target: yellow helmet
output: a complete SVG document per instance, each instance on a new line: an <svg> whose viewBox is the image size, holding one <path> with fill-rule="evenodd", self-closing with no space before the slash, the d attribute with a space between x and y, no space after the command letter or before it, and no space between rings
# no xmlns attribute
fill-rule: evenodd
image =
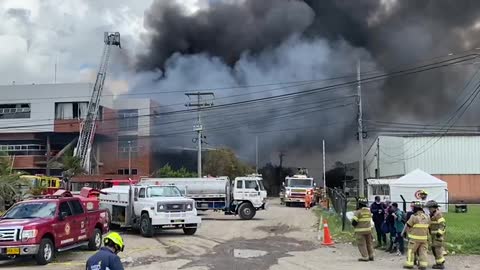
<svg viewBox="0 0 480 270"><path fill-rule="evenodd" d="M112 242L119 247L119 250L122 251L124 250L124 245L122 237L117 233L116 232L112 232L106 236L104 240L104 244L106 244L110 241Z"/></svg>
<svg viewBox="0 0 480 270"><path fill-rule="evenodd" d="M363 197L362 197L358 199L358 204L367 205L368 205L368 199Z"/></svg>

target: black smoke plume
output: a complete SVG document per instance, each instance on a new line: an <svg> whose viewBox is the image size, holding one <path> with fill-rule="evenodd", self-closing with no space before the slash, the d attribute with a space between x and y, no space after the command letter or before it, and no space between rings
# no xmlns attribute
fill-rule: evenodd
<svg viewBox="0 0 480 270"><path fill-rule="evenodd" d="M396 67L479 47L480 13L480 1L470 0L459 1L441 0L361 0L357 1L315 0L260 0L210 1L209 7L188 15L182 7L167 0L156 0L146 14L145 19L147 51L138 56L137 67L138 72L153 72L157 88L192 89L229 85L258 84L264 82L273 82L320 79L346 74L354 74L357 58L361 58L364 70L374 69L387 72ZM456 107L455 99L468 77L476 67L469 65L458 66L397 78L390 78L380 83L364 85L365 117L373 119L419 121L428 122L445 115ZM300 123L313 129L300 129L295 133L282 134L268 133L265 152L270 153L282 150L317 153L321 144L320 138L328 138L332 144L330 150L340 152L356 138L353 123L356 113L354 107L332 112L317 112L292 120L287 119L275 120L275 116L287 111L293 112L302 107L284 107L327 97L343 97L346 92L339 91L326 95L318 95L292 99L289 104L268 105L270 109L264 113L273 120L266 119L254 125L256 129L274 129L280 127L294 126ZM251 149L251 136L245 140L246 133L238 132L236 136L219 136L217 142L234 146L238 149ZM344 118L352 120L343 125L324 127L324 123ZM230 94L249 91L242 89L225 93ZM302 155L294 155L291 159L301 160ZM257 118L258 114L250 112L250 117ZM249 114L247 109L243 117ZM296 91L313 86L307 86Z"/></svg>

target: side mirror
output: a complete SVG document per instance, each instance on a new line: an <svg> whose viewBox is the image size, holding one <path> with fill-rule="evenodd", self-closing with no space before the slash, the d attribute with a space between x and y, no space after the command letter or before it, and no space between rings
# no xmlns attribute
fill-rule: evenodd
<svg viewBox="0 0 480 270"><path fill-rule="evenodd" d="M59 220L61 220L61 221L65 220L68 215L66 212L61 212L59 216Z"/></svg>
<svg viewBox="0 0 480 270"><path fill-rule="evenodd" d="M254 188L256 189L254 190L259 191L259 187L258 186Z"/></svg>
<svg viewBox="0 0 480 270"><path fill-rule="evenodd" d="M316 185L318 184L314 183L314 187L318 186Z"/></svg>

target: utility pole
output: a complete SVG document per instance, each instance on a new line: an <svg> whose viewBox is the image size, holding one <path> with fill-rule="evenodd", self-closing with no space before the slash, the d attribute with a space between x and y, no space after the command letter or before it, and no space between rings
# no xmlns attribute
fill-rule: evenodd
<svg viewBox="0 0 480 270"><path fill-rule="evenodd" d="M196 97L195 102L190 102L186 104L186 107L192 107L197 108L197 122L192 129L197 133L197 138L193 141L197 143L197 169L198 177L201 178L202 176L202 143L203 143L202 139L203 127L201 119L201 112L202 108L210 107L213 106L213 102L214 94L213 92L197 92L193 93L187 93L185 94L191 101L192 97ZM208 102L204 100L208 97L212 97L212 101Z"/></svg>
<svg viewBox="0 0 480 270"><path fill-rule="evenodd" d="M361 77L360 60L358 60L357 67L357 76L358 106L358 137L360 149L359 170L359 176L358 195L363 198L365 194L364 189L364 160L363 137L363 118L362 105L361 82Z"/></svg>
<svg viewBox="0 0 480 270"><path fill-rule="evenodd" d="M258 158L258 135L256 135L255 140L256 158L255 156L256 162L256 174L258 174L259 159Z"/></svg>
<svg viewBox="0 0 480 270"><path fill-rule="evenodd" d="M325 140L322 140L323 149L322 153L323 151L323 184L324 192L326 192L326 173L325 156Z"/></svg>
<svg viewBox="0 0 480 270"><path fill-rule="evenodd" d="M128 141L128 175L129 175L133 174L131 172L131 141Z"/></svg>
<svg viewBox="0 0 480 270"><path fill-rule="evenodd" d="M380 177L380 148L379 137L377 137L377 165L376 178L379 179Z"/></svg>

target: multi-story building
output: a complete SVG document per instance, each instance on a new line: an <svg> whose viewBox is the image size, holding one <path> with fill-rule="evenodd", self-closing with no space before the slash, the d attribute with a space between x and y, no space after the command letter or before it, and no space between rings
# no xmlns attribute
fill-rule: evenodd
<svg viewBox="0 0 480 270"><path fill-rule="evenodd" d="M0 86L0 151L10 155L14 169L32 174L39 174L60 175L62 170L60 165L62 159L61 155L74 149L79 133L81 122L86 113L93 85L85 83L73 84L17 85ZM113 99L113 95L107 94L102 98L97 123L97 127L92 154L94 162L94 174L101 176L108 175L112 178L121 175L149 175L153 169L153 154L150 150L150 140L152 121L157 106L150 99Z"/></svg>
<svg viewBox="0 0 480 270"><path fill-rule="evenodd" d="M420 169L448 183L448 193L451 201L461 201L480 202L480 136L468 134L439 134L437 135L417 135L379 136L376 141L368 151L366 155L365 162L366 178L396 178L404 175L416 169Z"/></svg>

